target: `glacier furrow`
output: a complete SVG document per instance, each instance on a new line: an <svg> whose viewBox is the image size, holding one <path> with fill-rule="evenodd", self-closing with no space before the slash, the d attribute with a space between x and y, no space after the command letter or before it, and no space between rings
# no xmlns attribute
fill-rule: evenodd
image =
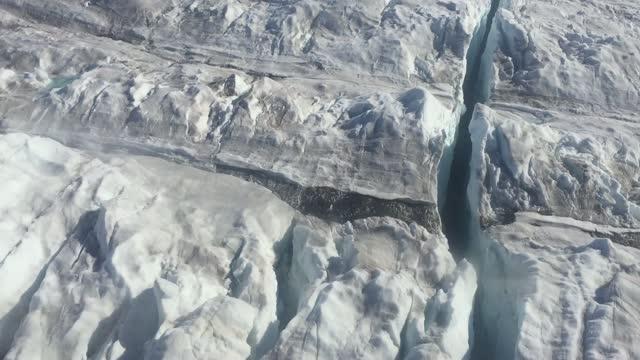
<svg viewBox="0 0 640 360"><path fill-rule="evenodd" d="M486 74L491 72L492 49L494 45L490 43L495 40L491 36L495 29L494 19L500 5L500 0L492 0L490 8L475 32L470 44L467 56L467 68L465 74L463 86L463 94L465 110L458 122L453 152L453 159L449 168L450 173L446 196L441 216L444 231L457 257L465 257L471 241L470 225L472 217L466 194L469 177L471 157L471 135L469 131L469 126L476 104L488 100L488 90L490 86Z"/></svg>

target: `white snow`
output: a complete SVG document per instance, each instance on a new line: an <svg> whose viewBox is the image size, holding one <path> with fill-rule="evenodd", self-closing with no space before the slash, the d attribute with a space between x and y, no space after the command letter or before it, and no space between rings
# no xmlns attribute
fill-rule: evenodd
<svg viewBox="0 0 640 360"><path fill-rule="evenodd" d="M640 356L640 350L635 339L640 333L635 320L639 314L640 293L636 290L639 274L637 262L640 250L618 244L574 226L571 219L557 218L552 222L538 220L540 216L521 214L513 224L493 227L487 234L492 240L483 256L486 264L483 276L484 294L479 309L484 315L485 330L497 339L494 357L500 358L523 358L532 359L562 357L599 359L612 358L635 358Z"/></svg>
<svg viewBox="0 0 640 360"><path fill-rule="evenodd" d="M476 290L476 274L471 264L463 259L458 265L452 282L448 289L440 289L430 300L425 311L425 327L427 331L427 341L410 349L405 358L410 359L464 359L469 358L470 347L473 342L473 323L472 314L474 297Z"/></svg>
<svg viewBox="0 0 640 360"><path fill-rule="evenodd" d="M0 299L0 350L6 359L129 358L253 358L323 353L321 357L352 356L393 358L432 343L451 358L462 358L469 347L469 316L475 292L475 274L467 262L456 267L443 235L391 218L369 218L339 225L300 215L265 189L230 176L211 173L149 157L96 155L69 148L49 139L14 133L0 136L0 172L6 192L0 199L0 226L4 235L0 280L4 286ZM425 314L443 313L450 320L432 325L425 321Z"/></svg>
<svg viewBox="0 0 640 360"><path fill-rule="evenodd" d="M103 354L111 342L118 341L127 352L135 353L161 329L174 327L173 323L210 299L229 294L246 302L257 315L243 331L253 334L236 350L242 353L259 341L276 318L276 286L273 265L276 256L273 247L284 235L292 220L293 210L265 190L228 176L212 174L148 158L102 161L64 147L50 140L11 133L2 137L2 177L9 191L2 199L3 213L13 214L2 218L2 228L6 229L0 278L4 286L2 294L2 352L10 359L42 357L46 353L48 358L81 358L84 353ZM229 275L242 269L251 276Z"/></svg>
<svg viewBox="0 0 640 360"><path fill-rule="evenodd" d="M284 330L269 358L305 358L309 356L328 359L339 358L395 358L399 352L408 358L415 358L420 354L429 358L448 353L450 359L462 359L469 348L469 319L475 291L475 271L466 261L457 269L442 235L432 234L414 224L410 226L396 220L385 218L369 218L332 229L325 237L314 236L308 225L297 225L293 233L293 252L288 284L296 289L288 294L300 310ZM437 284L451 284L438 291ZM429 316L447 320L437 321Z"/></svg>
<svg viewBox="0 0 640 360"><path fill-rule="evenodd" d="M466 49L490 1L321 1L277 2L240 0L163 2L155 0L97 2L8 0L0 2L1 128L11 134L1 136L0 174L10 192L0 200L7 240L0 243L4 259L0 272L5 291L0 296L0 354L9 359L39 358L258 358L282 353L315 354L311 344L324 344L326 357L349 354L395 358L408 354L413 347L434 345L437 352L462 358L470 346L468 319L475 288L468 264L458 270L435 218L432 231L391 218L368 218L337 224L298 213L263 187L230 177L193 169L226 164L262 172L279 181L436 205L442 156L449 153L461 108ZM443 303L436 309L452 319L425 329L424 314L435 293ZM322 314L322 328L311 342L297 337L310 328L308 314ZM43 135L82 149L73 149L33 135ZM158 158L185 163L180 166Z"/></svg>
<svg viewBox="0 0 640 360"><path fill-rule="evenodd" d="M245 302L228 296L219 296L208 301L191 313L179 319L174 328L168 330L158 339L149 344L145 357L149 359L218 359L222 358L229 359L245 359L251 354L251 349L244 340L249 336L249 332L256 315L256 310Z"/></svg>
<svg viewBox="0 0 640 360"><path fill-rule="evenodd" d="M72 1L58 0L45 7L38 1L7 1L0 11L41 19L38 28L27 27L21 18L10 18L0 31L7 46L0 54L0 64L8 70L19 71L35 78L53 79L54 88L21 82L20 95L0 105L1 112L11 111L3 127L49 136L65 132L98 135L98 138L134 141L143 145L160 141L197 150L219 163L266 171L305 186L322 186L389 199L402 198L437 203L439 159L449 150L462 106L461 90L467 47L475 28L490 5L488 0L456 1L355 2L342 0L334 3L312 0L290 3L259 2L232 0L210 3L181 0L171 7L158 1L116 2L108 5L112 12L96 7L84 7ZM79 20L85 32L68 32ZM110 32L118 41L95 36ZM143 36L148 46L136 46Z"/></svg>
<svg viewBox="0 0 640 360"><path fill-rule="evenodd" d="M497 37L492 94L487 104L476 107L470 127L473 146L468 197L475 215L471 222L475 239L471 255L478 265L479 323L476 328L478 354L487 358L511 358L630 359L639 357L640 349L637 342L640 297L636 287L640 280L637 261L640 237L639 198L640 150L640 122L637 117L640 77L637 57L638 43L638 3L629 1L579 2L570 0L529 2L514 0L505 3L496 18Z"/></svg>
<svg viewBox="0 0 640 360"><path fill-rule="evenodd" d="M9 69L0 68L0 89L4 91L6 91L10 90L11 86L15 84L17 79L16 80L17 76L16 74L13 70Z"/></svg>
<svg viewBox="0 0 640 360"><path fill-rule="evenodd" d="M627 141L596 132L591 133L573 132L557 126L556 122L579 120L569 116L555 113L547 115L548 123L538 124L529 119L526 113L502 110L495 111L486 106L478 105L470 128L476 156L472 171L485 182L481 188L469 192L473 202L479 201L480 210L485 222L496 216L496 212L513 211L549 211L554 214L618 226L635 227L640 226L635 195L638 184L635 178L640 170L640 146L639 138Z"/></svg>

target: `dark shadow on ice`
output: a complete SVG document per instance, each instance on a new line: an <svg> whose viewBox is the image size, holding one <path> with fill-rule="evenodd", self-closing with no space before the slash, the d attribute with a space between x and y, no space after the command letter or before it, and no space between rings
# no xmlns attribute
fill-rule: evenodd
<svg viewBox="0 0 640 360"><path fill-rule="evenodd" d="M260 185L272 191L280 198L294 208L306 215L312 215L322 219L341 223L369 217L392 217L409 223L414 222L424 227L432 233L439 233L441 226L437 207L434 203L413 201L408 199L382 199L353 192L342 191L329 187L304 187L276 174L272 174L265 171L247 169L228 165L216 164L217 172L242 178L247 181Z"/></svg>
<svg viewBox="0 0 640 360"><path fill-rule="evenodd" d="M145 290L132 300L126 315L118 330L118 339L120 343L126 350L124 354L120 357L120 360L133 360L142 359L144 354L144 344L149 340L153 339L160 326L160 320L159 311L156 298L153 289L150 288Z"/></svg>

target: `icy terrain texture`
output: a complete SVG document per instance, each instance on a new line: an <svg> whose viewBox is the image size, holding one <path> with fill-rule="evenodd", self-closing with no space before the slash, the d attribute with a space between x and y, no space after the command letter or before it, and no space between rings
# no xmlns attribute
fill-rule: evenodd
<svg viewBox="0 0 640 360"><path fill-rule="evenodd" d="M640 87L640 5L631 0L399 0L268 0L0 0L0 285L0 359L632 359L640 358Z"/></svg>
<svg viewBox="0 0 640 360"><path fill-rule="evenodd" d="M4 288L0 296L0 350L6 359L140 359L185 359L317 357L394 358L400 354L461 358L469 348L469 322L476 285L474 269L464 260L458 267L449 252L446 239L417 225L388 218L370 218L341 225L305 217L261 187L227 175L216 174L149 157L134 157L101 159L64 146L52 140L20 134L0 136L1 179L5 189L0 204L3 217L0 223L4 236L0 277Z"/></svg>
<svg viewBox="0 0 640 360"><path fill-rule="evenodd" d="M444 2L432 1L306 1L152 1L2 0L3 21L1 50L2 86L16 94L0 108L0 113L7 113L4 126L53 136L56 131L86 133L105 139L128 140L138 144L159 143L182 146L219 164L268 172L304 186L322 186L389 199L401 198L435 204L438 193L437 170L443 153L452 142L461 107L465 57L473 32L489 5L489 0Z"/></svg>
<svg viewBox="0 0 640 360"><path fill-rule="evenodd" d="M631 359L640 357L640 345L636 339L640 330L640 278L638 258L640 245L640 76L640 6L634 1L512 1L503 2L496 16L485 60L487 64L486 83L490 96L485 105L477 105L470 126L472 149L468 194L473 216L473 252L479 271L479 294L475 309L477 337L473 353L479 358L570 359Z"/></svg>

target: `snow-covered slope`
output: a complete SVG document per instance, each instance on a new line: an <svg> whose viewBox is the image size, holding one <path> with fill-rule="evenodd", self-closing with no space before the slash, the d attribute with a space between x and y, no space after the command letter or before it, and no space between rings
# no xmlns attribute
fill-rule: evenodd
<svg viewBox="0 0 640 360"><path fill-rule="evenodd" d="M305 354L321 354L323 358L380 356L388 359L411 353L427 353L461 359L469 347L469 320L476 286L474 270L466 262L457 267L440 232L433 234L420 226L389 218L370 218L341 225L301 215L264 188L227 175L216 174L149 157L98 157L66 147L52 140L20 134L0 135L0 175L4 188L0 203L2 237L0 271L0 354L7 359L176 359L258 358L263 356L297 358Z"/></svg>
<svg viewBox="0 0 640 360"><path fill-rule="evenodd" d="M640 252L637 248L622 245L614 239L622 238L636 244L640 239L640 231L628 232L624 229L604 227L565 218L528 213L519 213L514 224L493 226L486 234L491 240L484 256L486 266L483 270L482 295L476 310L482 314L484 329L494 341L485 343L476 351L490 358L509 359L513 358L526 359L634 359L640 357L640 349L636 340L640 333L638 322L640 315L638 286L640 278L638 259Z"/></svg>
<svg viewBox="0 0 640 360"><path fill-rule="evenodd" d="M640 78L639 42L640 6L635 1L543 1L529 2L514 0L504 3L495 20L490 49L496 51L485 58L493 60L493 73L487 86L492 90L488 104L476 106L470 128L473 146L468 194L474 217L474 256L480 266L476 332L486 334L476 343L477 355L485 358L630 359L640 357L640 346L635 339L640 329L640 303L638 261L640 242Z"/></svg>

